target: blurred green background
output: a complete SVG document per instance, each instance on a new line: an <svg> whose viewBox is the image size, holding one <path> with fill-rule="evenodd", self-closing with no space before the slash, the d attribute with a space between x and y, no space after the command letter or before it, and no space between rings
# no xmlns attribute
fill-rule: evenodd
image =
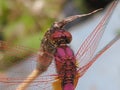
<svg viewBox="0 0 120 90"><path fill-rule="evenodd" d="M9 42L14 41L16 43L22 42L27 44L25 45L31 45L31 44L34 40L34 45L33 43L32 46L35 45L34 47L38 48L39 47L38 44L40 41L40 39L43 35L43 33L51 26L51 22L52 24L57 16L58 16L61 9L61 7L64 2L64 0L59 0L61 1L55 0L30 0L26 1L22 0L16 0L12 1L8 0L0 0L0 27L1 39L7 40ZM39 38L37 41L36 38ZM39 42L38 41L39 39Z"/></svg>
<svg viewBox="0 0 120 90"><path fill-rule="evenodd" d="M62 4L63 6L65 2L65 0L13 0L15 1L7 0L0 0L0 40L2 40L7 41L8 45L7 46L11 48L6 52L10 52L6 54L5 50L3 50L0 53L1 58L0 59L0 68L3 69L9 66L10 66L16 62L18 62L22 57L22 59L32 53L36 50L40 47L40 43L42 38L44 34L59 15L62 8ZM25 48L20 48L21 50L24 49L24 52L22 52L18 49L17 51L16 47L16 43L18 45L22 45L28 48L33 48L35 49L30 50ZM11 56L12 54L14 56ZM17 52L20 51L19 53ZM31 51L33 50L33 52ZM9 55L10 53L11 55ZM3 57L4 55L4 59Z"/></svg>

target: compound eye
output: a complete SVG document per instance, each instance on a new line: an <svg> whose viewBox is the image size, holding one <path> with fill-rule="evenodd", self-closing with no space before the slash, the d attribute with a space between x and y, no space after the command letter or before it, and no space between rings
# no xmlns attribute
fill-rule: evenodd
<svg viewBox="0 0 120 90"><path fill-rule="evenodd" d="M56 31L51 35L51 39L54 39L52 40L56 39L60 39L62 37L62 33L57 31Z"/></svg>
<svg viewBox="0 0 120 90"><path fill-rule="evenodd" d="M69 32L65 31L64 34L69 44L71 42L72 38L72 36Z"/></svg>

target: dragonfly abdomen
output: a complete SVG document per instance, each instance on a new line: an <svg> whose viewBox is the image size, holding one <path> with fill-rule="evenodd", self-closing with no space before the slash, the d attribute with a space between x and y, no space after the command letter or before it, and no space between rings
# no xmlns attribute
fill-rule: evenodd
<svg viewBox="0 0 120 90"><path fill-rule="evenodd" d="M63 79L62 82L63 90L74 90L74 80L76 72L76 67L74 63L73 62L69 62L69 64L67 61L67 65L65 62L65 65L63 69L65 72L63 72L64 74L62 78Z"/></svg>

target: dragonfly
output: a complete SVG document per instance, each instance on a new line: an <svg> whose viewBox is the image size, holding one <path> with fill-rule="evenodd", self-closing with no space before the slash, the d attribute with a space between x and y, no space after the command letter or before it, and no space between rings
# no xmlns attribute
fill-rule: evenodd
<svg viewBox="0 0 120 90"><path fill-rule="evenodd" d="M113 2L100 22L89 36L87 37L78 50L76 54L75 55L73 51L72 50L68 45L71 41L72 40L72 36L69 32L64 29L64 26L68 23L76 19L81 17L90 15L96 12L97 11L94 11L90 13L81 15L77 15L66 18L63 20L59 22L55 22L50 29L46 32L44 37L42 40L40 49L35 57L34 57L29 60L24 60L28 63L30 63L30 65L29 69L26 67L30 71L28 76L23 74L24 68L19 71L11 71L8 76L0 78L0 86L6 87L7 88L3 90L15 90L13 89L20 90L27 90L25 89L31 90L30 88L34 89L32 90L38 90L36 89L43 90L70 90L74 90L77 85L79 78L81 78L93 63L108 49L118 40L119 40L120 36L118 35L102 49L95 54L97 55L94 55L99 43L101 38L103 35L106 26L109 21L112 14L119 1L120 0L114 0ZM16 53L5 52L9 55L13 56L22 52L27 48L25 47L18 46L13 49L14 50L12 51ZM9 45L10 44L5 41L0 41L0 50L4 51L5 50L6 51L10 49ZM32 49L28 48L29 51L32 51ZM20 69L20 68L21 67L17 68Z"/></svg>

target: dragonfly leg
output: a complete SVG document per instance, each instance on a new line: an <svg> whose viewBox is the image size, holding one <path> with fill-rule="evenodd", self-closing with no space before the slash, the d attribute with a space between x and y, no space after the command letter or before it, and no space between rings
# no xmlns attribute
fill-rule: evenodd
<svg viewBox="0 0 120 90"><path fill-rule="evenodd" d="M38 54L37 67L36 67L41 73L47 70L47 69L51 63L53 58L53 56L45 52L39 52Z"/></svg>

